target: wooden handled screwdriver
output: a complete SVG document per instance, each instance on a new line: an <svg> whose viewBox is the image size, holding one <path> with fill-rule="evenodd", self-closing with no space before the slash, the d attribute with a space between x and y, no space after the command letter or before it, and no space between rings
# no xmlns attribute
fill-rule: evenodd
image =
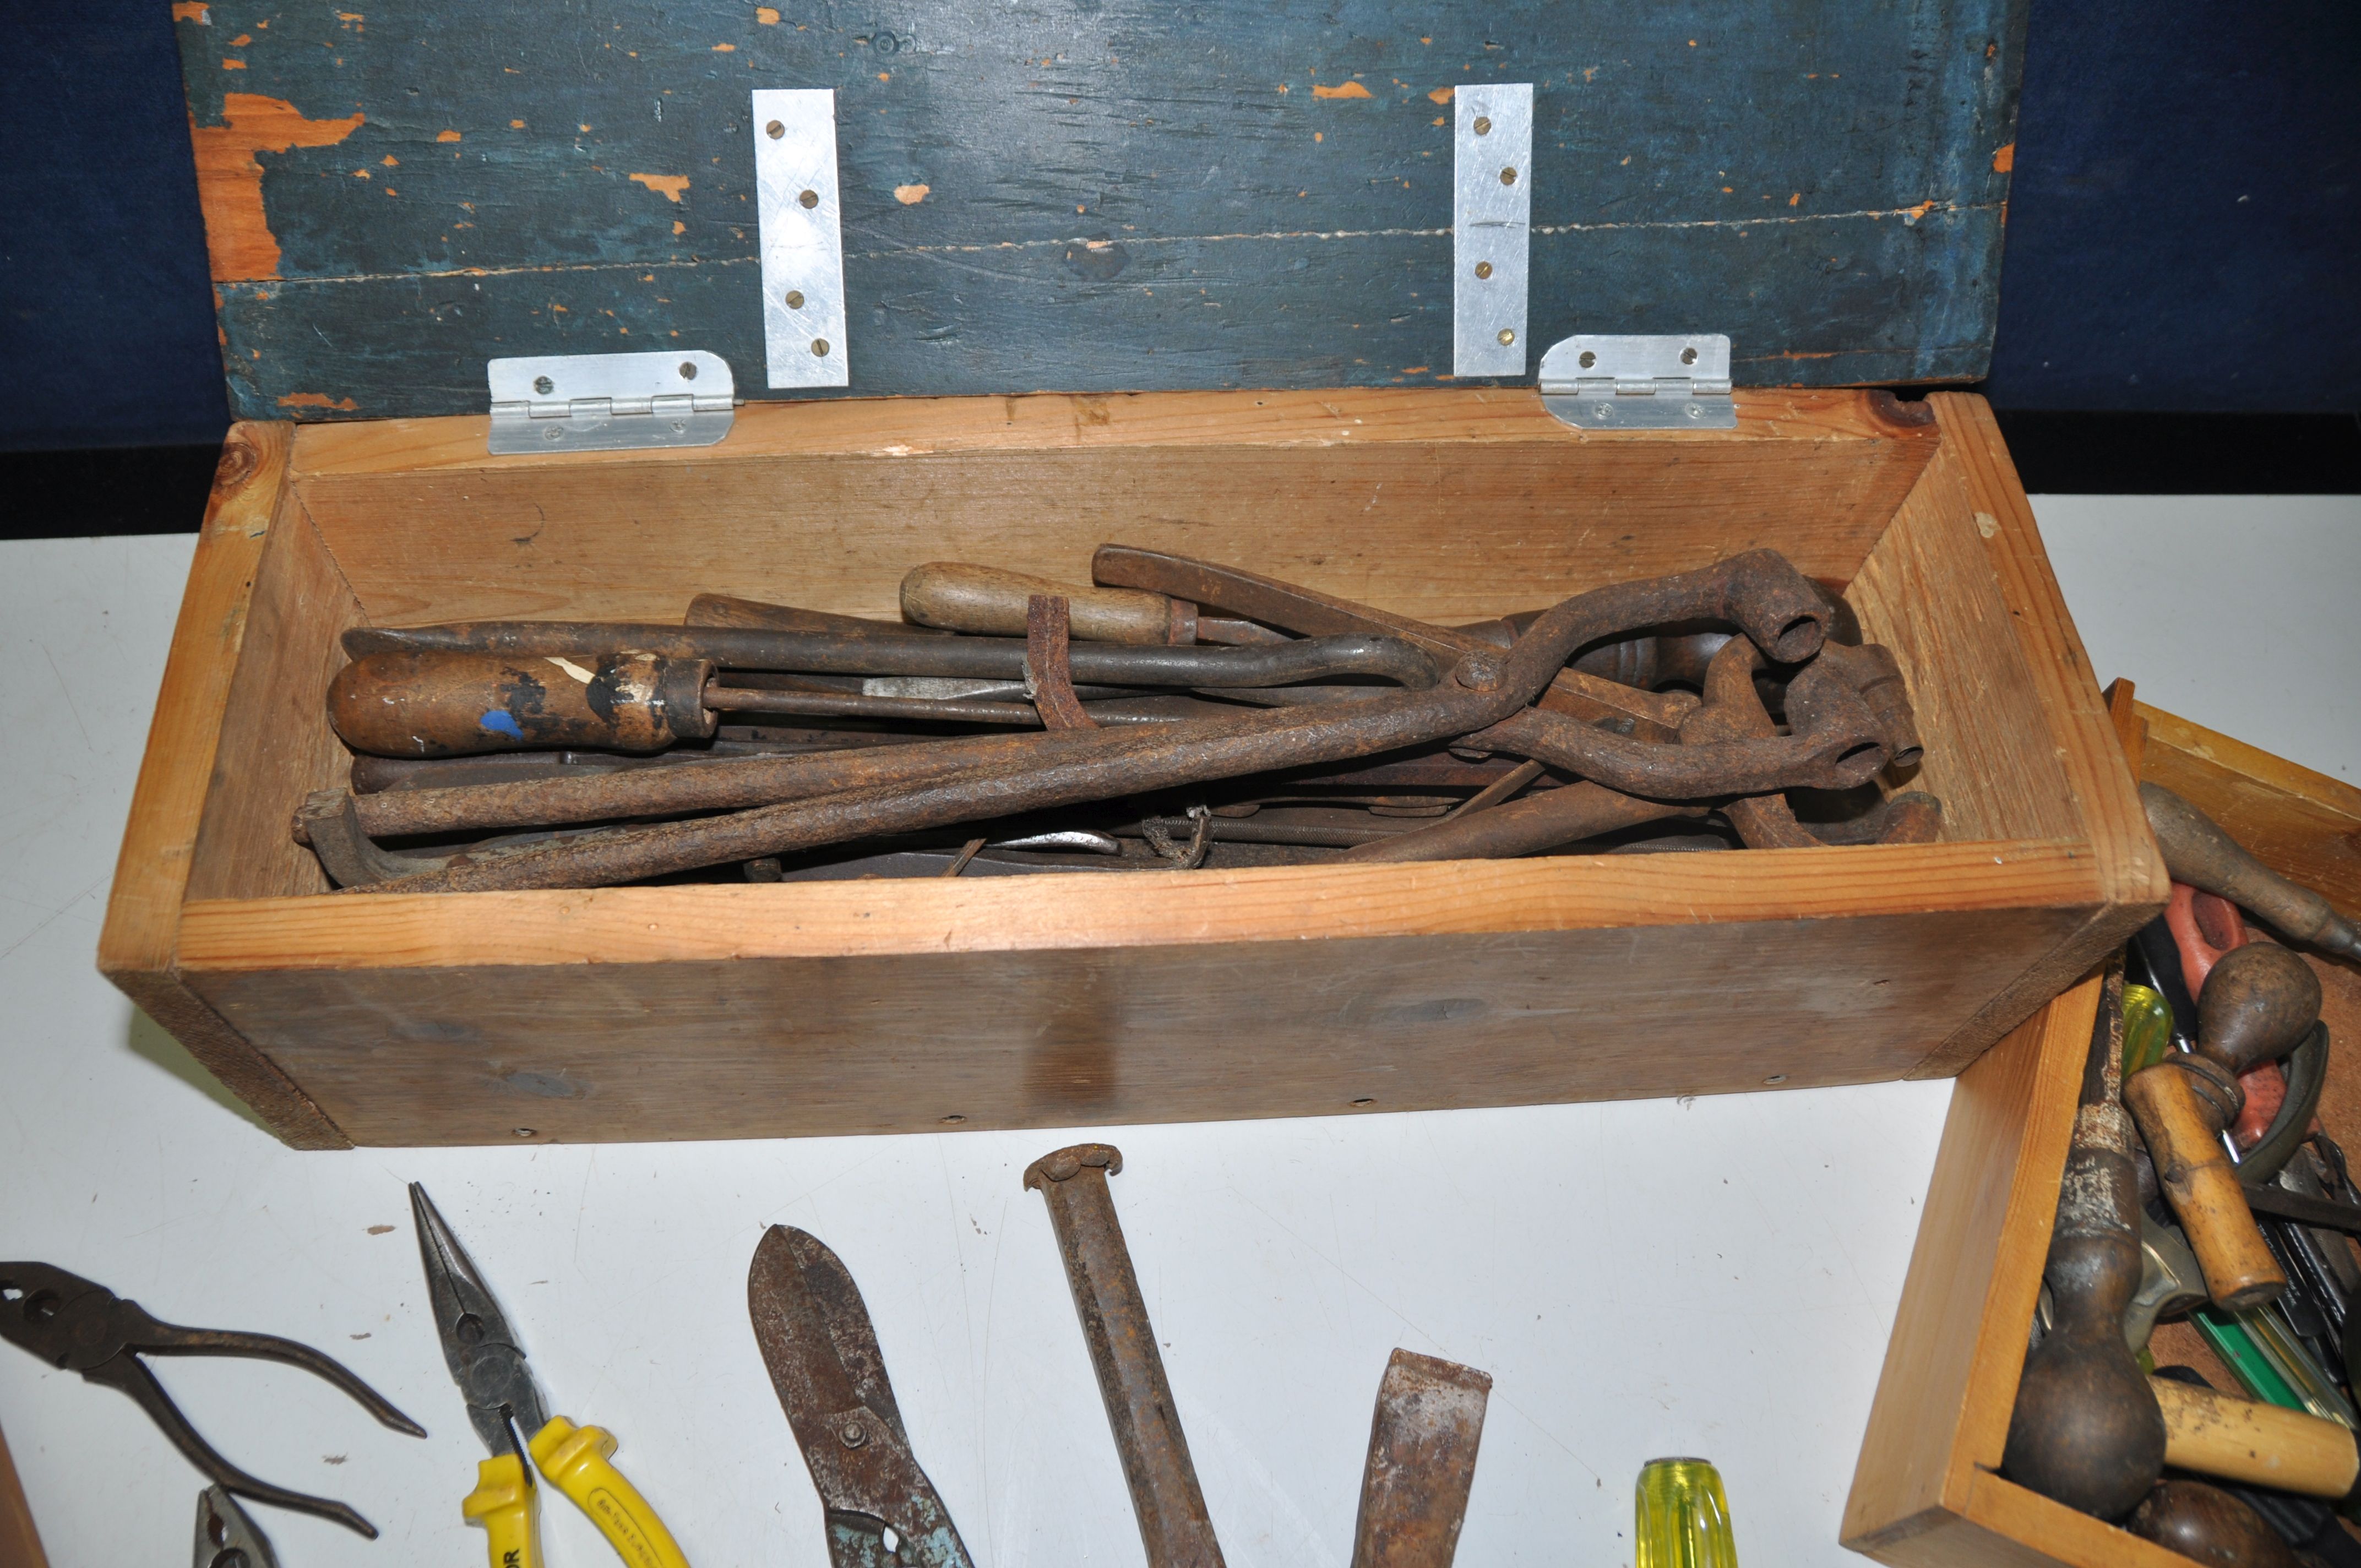
<svg viewBox="0 0 2361 1568"><path fill-rule="evenodd" d="M1029 598L1035 595L1062 596L1069 600L1071 635L1080 640L1143 644L1183 644L1199 641L1233 645L1286 641L1285 634L1251 621L1202 616L1193 603L1152 591L1115 587L1073 586L980 565L932 562L912 569L902 581L900 598L904 616L917 625L968 633L1024 635Z"/></svg>
<svg viewBox="0 0 2361 1568"><path fill-rule="evenodd" d="M2256 1227L2243 1188L2221 1142L2224 1129L2235 1121L2244 1101L2237 1076L2289 1052L2317 1022L2322 996L2318 978L2288 948L2258 943L2233 950L2217 962L2200 994L2198 1043L2194 1054L2174 1055L2136 1073L2125 1084L2124 1098L2138 1124L2168 1200L2181 1221L2215 1303L2231 1311L2258 1306L2279 1296L2287 1279Z"/></svg>

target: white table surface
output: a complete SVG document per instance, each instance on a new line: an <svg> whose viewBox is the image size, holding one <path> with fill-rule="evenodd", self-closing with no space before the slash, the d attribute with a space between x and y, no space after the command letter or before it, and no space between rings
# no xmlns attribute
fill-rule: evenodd
<svg viewBox="0 0 2361 1568"><path fill-rule="evenodd" d="M295 1153L281 1146L93 969L113 862L193 540L170 537L0 543L0 633L15 674L0 706L0 1257L45 1260L98 1280L174 1321L280 1332L335 1353L432 1430L423 1442L384 1431L322 1383L291 1370L240 1360L164 1362L160 1376L202 1432L261 1477L349 1500L384 1530L378 1544L301 1514L254 1509L286 1566L484 1562L484 1540L457 1516L479 1456L425 1314L403 1183L424 1180L504 1301L556 1410L618 1433L620 1458L700 1566L826 1563L818 1501L757 1356L743 1302L746 1264L764 1225L801 1224L841 1254L868 1299L914 1448L984 1568L1143 1561L1137 1535L1041 1199L1019 1190L1022 1167L1051 1147L1103 1135L1127 1157L1114 1188L1213 1518L1235 1568L1346 1563L1375 1386L1397 1343L1481 1366L1497 1378L1459 1560L1466 1564L1628 1565L1632 1476L1651 1455L1704 1454L1720 1464L1749 1564L1844 1564L1838 1527L1950 1092L1940 1081L1621 1104L1119 1129L774 1142ZM2361 767L2361 708L2346 694L2360 663L2361 500L2038 497L2050 554L2098 671L2134 675L2144 698L2349 781ZM186 1562L198 1478L127 1398L0 1349L0 1417L54 1565ZM553 1568L613 1561L584 1519L558 1500L543 1516Z"/></svg>

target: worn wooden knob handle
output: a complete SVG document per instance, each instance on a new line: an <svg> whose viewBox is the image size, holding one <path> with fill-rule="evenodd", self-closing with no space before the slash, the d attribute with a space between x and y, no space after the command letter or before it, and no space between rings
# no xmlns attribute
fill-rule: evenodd
<svg viewBox="0 0 2361 1568"><path fill-rule="evenodd" d="M2230 1311L2258 1306L2278 1298L2287 1280L2258 1231L2240 1182L2221 1142L2222 1129L2235 1114L2235 1081L2219 1067L2220 1080L2208 1079L2213 1096L2198 1080L2197 1066L2167 1061L2143 1069L2125 1081L2122 1097L2137 1123L2167 1198L2182 1224L2213 1302Z"/></svg>
<svg viewBox="0 0 2361 1568"><path fill-rule="evenodd" d="M718 722L701 700L713 666L704 661L663 658L642 651L544 657L443 652L391 652L368 654L346 665L333 680L326 701L332 727L353 751L391 757L446 757L528 749L589 748L642 753L661 751L676 740L712 735Z"/></svg>
<svg viewBox="0 0 2361 1568"><path fill-rule="evenodd" d="M1135 644L1185 644L1197 640L1195 606L1157 593L1132 589L1071 586L989 566L952 563L930 563L913 569L901 582L901 605L906 618L921 625L970 633L1025 635L1028 600L1035 595L1064 596L1070 605L1070 634L1077 639Z"/></svg>
<svg viewBox="0 0 2361 1568"><path fill-rule="evenodd" d="M2230 1396L2169 1378L2152 1377L2149 1382L2167 1425L2167 1464L2215 1477L2322 1497L2341 1498L2350 1492L2361 1469L2361 1455L2353 1432L2337 1422L2303 1412Z"/></svg>

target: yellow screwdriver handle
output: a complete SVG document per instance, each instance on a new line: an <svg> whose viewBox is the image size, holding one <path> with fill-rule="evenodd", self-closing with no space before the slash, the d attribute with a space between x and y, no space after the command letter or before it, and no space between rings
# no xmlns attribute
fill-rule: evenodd
<svg viewBox="0 0 2361 1568"><path fill-rule="evenodd" d="M659 1517L636 1489L607 1461L618 1447L615 1437L598 1426L577 1427L564 1417L555 1417L529 1441L528 1447L542 1474L595 1523L629 1568L687 1568L686 1560Z"/></svg>
<svg viewBox="0 0 2361 1568"><path fill-rule="evenodd" d="M479 1462L477 1488L462 1501L463 1518L488 1531L490 1568L540 1568L541 1559L537 1532L537 1492L517 1454L509 1453Z"/></svg>

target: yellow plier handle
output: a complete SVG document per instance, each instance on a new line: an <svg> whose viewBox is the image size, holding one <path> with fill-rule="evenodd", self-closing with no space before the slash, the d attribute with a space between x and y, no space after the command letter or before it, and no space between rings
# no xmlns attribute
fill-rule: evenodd
<svg viewBox="0 0 2361 1568"><path fill-rule="evenodd" d="M628 1568L688 1568L686 1558L653 1508L608 1461L618 1446L615 1437L598 1426L577 1427L565 1417L553 1417L526 1444L536 1465L550 1483L572 1500L598 1527ZM517 1568L538 1568L528 1559L521 1561ZM495 1557L496 1568L508 1568Z"/></svg>
<svg viewBox="0 0 2361 1568"><path fill-rule="evenodd" d="M642 1496L608 1461L618 1446L612 1434L597 1426L578 1427L564 1417L555 1417L531 1438L526 1446L542 1475L570 1499L596 1524L628 1568L688 1568L686 1560L663 1521ZM511 1453L479 1462L477 1489L462 1502L463 1517L488 1530L490 1568L543 1568L537 1525L537 1492L518 1456Z"/></svg>
<svg viewBox="0 0 2361 1568"><path fill-rule="evenodd" d="M537 1527L537 1491L518 1456L511 1453L479 1462L477 1488L462 1501L463 1518L488 1531L490 1568L542 1568Z"/></svg>

